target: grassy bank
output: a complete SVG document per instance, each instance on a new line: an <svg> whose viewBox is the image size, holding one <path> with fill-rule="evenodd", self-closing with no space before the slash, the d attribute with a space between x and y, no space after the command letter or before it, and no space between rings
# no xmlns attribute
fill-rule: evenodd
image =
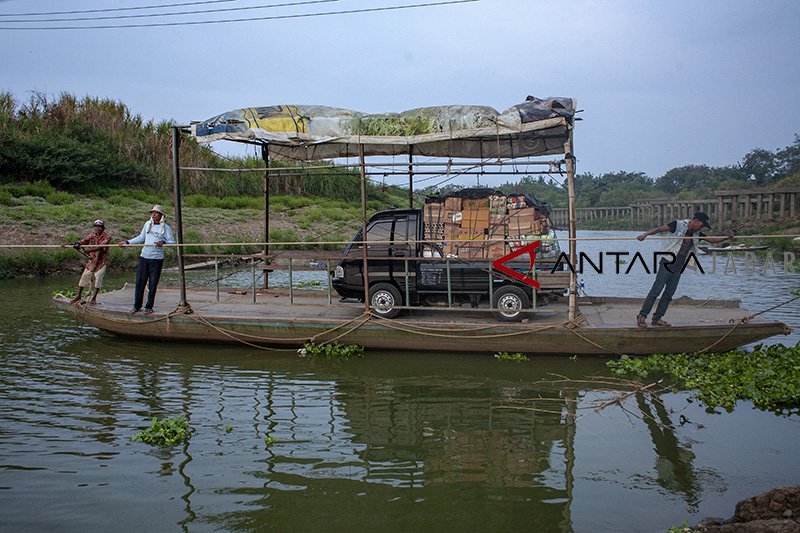
<svg viewBox="0 0 800 533"><path fill-rule="evenodd" d="M174 211L171 201L165 196L138 190L109 190L103 198L59 191L44 181L29 184L0 186L0 244L57 245L75 242L91 231L92 220L103 218L114 243L137 235L148 216L149 210L155 202L164 205L168 213L168 224ZM184 205L184 239L187 244L198 244L187 249L186 253L224 253L243 254L259 252L260 248L245 243L263 242L263 196L234 196L222 198L199 194L187 196ZM349 240L360 225L360 204L327 198L280 195L271 197L270 220L270 242L339 242ZM5 278L80 269L86 260L74 250L47 247L19 249L0 248L0 277ZM111 248L111 260L116 269L135 266L138 249ZM405 205L405 199L399 196L369 201L370 211ZM305 245L309 249L341 249L342 244ZM234 243L223 246L214 243ZM274 246L278 249L288 246Z"/></svg>

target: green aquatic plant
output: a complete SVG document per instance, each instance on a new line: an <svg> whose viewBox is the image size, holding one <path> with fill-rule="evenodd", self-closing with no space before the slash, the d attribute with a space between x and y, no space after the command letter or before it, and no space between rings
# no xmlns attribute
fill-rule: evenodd
<svg viewBox="0 0 800 533"><path fill-rule="evenodd" d="M233 430L233 426L229 425L226 425L225 428L225 432L228 433L232 432Z"/></svg>
<svg viewBox="0 0 800 533"><path fill-rule="evenodd" d="M507 352L500 352L495 354L495 358L502 361L509 361L518 362L529 361L528 357L523 354L518 352L511 354Z"/></svg>
<svg viewBox="0 0 800 533"><path fill-rule="evenodd" d="M692 533L693 529L689 526L687 521L683 520L679 526L673 526L668 529L666 533Z"/></svg>
<svg viewBox="0 0 800 533"><path fill-rule="evenodd" d="M188 422L182 417L159 419L153 416L151 426L143 431L132 437L131 440L145 443L154 446L165 446L170 447L180 444L189 440L190 436L190 432Z"/></svg>
<svg viewBox="0 0 800 533"><path fill-rule="evenodd" d="M267 447L272 446L275 442L274 438L272 436L268 435L267 435L264 440Z"/></svg>
<svg viewBox="0 0 800 533"><path fill-rule="evenodd" d="M77 294L77 287L72 287L66 289L56 290L51 293L52 298L62 297L66 299L70 299L74 298Z"/></svg>
<svg viewBox="0 0 800 533"><path fill-rule="evenodd" d="M337 343L325 344L317 344L310 342L306 342L304 347L298 350L299 357L306 357L326 359L336 359L345 360L357 357L364 357L364 347L359 345L342 345Z"/></svg>
<svg viewBox="0 0 800 533"><path fill-rule="evenodd" d="M701 353L691 354L655 354L647 357L635 358L623 356L606 364L615 375L631 375L643 379L653 374L670 376L676 388L695 390L697 398L711 409L720 407L730 412L738 400L749 400L759 409L773 411L777 413L800 413L800 346L789 347L779 344L771 346L758 345L752 352L736 350L720 354Z"/></svg>

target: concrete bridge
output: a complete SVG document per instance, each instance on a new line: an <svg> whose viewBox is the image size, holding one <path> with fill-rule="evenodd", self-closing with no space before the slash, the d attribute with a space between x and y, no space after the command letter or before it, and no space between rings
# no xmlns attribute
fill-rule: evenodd
<svg viewBox="0 0 800 533"><path fill-rule="evenodd" d="M740 223L755 220L796 219L800 214L800 188L785 188L765 190L756 189L748 190L720 190L715 192L715 198L693 200L659 199L648 200L625 206L576 208L576 217L579 228L581 223L605 221L626 222L633 228L641 228L661 225L675 219L690 218L695 211L702 211L708 213L713 225L726 226L735 221ZM568 222L567 208L554 208L551 217L554 225L567 228Z"/></svg>

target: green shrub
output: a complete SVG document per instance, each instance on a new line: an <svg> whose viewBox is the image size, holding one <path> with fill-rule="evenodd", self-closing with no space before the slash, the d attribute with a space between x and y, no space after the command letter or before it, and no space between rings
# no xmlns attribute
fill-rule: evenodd
<svg viewBox="0 0 800 533"><path fill-rule="evenodd" d="M56 191L47 195L46 198L47 202L53 205L64 205L73 203L75 200L74 196L66 192L62 191Z"/></svg>
<svg viewBox="0 0 800 533"><path fill-rule="evenodd" d="M6 189L0 189L0 205L9 206L15 205L15 199L11 192Z"/></svg>
<svg viewBox="0 0 800 533"><path fill-rule="evenodd" d="M269 237L269 242L277 242L290 243L299 242L300 238L290 229L284 229L276 228L270 230ZM290 244L286 245L281 244L269 247L272 249L292 249L297 247Z"/></svg>
<svg viewBox="0 0 800 533"><path fill-rule="evenodd" d="M131 440L145 443L154 446L160 446L171 447L188 441L190 437L188 422L182 417L167 419L159 419L153 416L151 426L143 431L132 437Z"/></svg>
<svg viewBox="0 0 800 533"><path fill-rule="evenodd" d="M16 197L21 197L30 196L34 197L45 198L49 195L56 192L56 190L52 185L45 181L41 180L31 182L4 186Z"/></svg>

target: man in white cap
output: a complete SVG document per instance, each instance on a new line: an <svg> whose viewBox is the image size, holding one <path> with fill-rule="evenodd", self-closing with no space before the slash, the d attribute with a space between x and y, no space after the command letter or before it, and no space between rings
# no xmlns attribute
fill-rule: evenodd
<svg viewBox="0 0 800 533"><path fill-rule="evenodd" d="M165 214L162 205L154 205L150 212L151 218L145 223L141 232L138 236L128 240L120 242L118 246L125 246L131 244L144 244L137 267L136 278L135 298L131 313L138 313L142 307L145 283L148 287L148 296L144 311L145 314L152 314L157 286L160 278L164 257L163 244L172 244L176 242L171 229L164 220Z"/></svg>
<svg viewBox="0 0 800 533"><path fill-rule="evenodd" d="M72 245L77 250L81 251L88 259L78 284L77 294L69 303L76 303L81 300L83 289L91 290L93 285L94 291L89 301L89 305L97 305L96 299L100 289L102 288L104 276L109 262L109 252L108 245L110 241L110 237L106 230L103 219L94 220L93 227L94 231Z"/></svg>

